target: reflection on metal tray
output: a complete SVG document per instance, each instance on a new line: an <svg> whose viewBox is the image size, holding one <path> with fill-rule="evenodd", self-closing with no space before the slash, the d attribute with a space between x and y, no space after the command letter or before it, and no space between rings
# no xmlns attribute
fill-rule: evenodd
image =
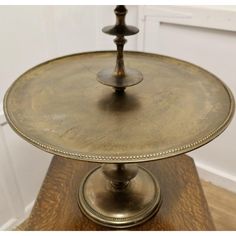
<svg viewBox="0 0 236 236"><path fill-rule="evenodd" d="M113 163L149 161L188 152L209 142L221 133L228 125L232 116L234 108L234 103L232 95L228 88L216 77L203 69L189 63L169 57L153 54L134 52L125 52L126 66L142 71L144 81L136 86L128 89L122 94L115 93L112 89L97 82L97 73L104 68L110 68L114 65L116 52L108 52L92 52L72 55L52 60L37 66L23 74L10 88L5 96L4 107L8 122L15 131L32 144L46 151L66 157L76 159L97 162Z"/></svg>

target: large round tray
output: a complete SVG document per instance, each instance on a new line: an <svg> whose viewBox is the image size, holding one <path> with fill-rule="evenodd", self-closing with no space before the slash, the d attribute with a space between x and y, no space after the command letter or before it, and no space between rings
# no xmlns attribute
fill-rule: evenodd
<svg viewBox="0 0 236 236"><path fill-rule="evenodd" d="M30 143L48 152L70 158L88 161L113 163L150 161L188 152L207 143L219 135L228 125L232 117L234 109L234 100L230 91L218 78L201 68L183 61L160 55L136 52L125 52L126 67L142 70L144 81L138 85L127 89L123 95L116 94L111 88L102 85L96 81L96 75L101 69L112 68L115 63L116 52L108 52L93 52L71 55L46 62L31 69L18 78L8 90L4 100L4 110L9 124L15 131Z"/></svg>

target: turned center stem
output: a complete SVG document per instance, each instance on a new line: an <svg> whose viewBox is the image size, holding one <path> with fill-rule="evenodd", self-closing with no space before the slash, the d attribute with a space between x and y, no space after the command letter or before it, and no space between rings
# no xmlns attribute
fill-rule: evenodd
<svg viewBox="0 0 236 236"><path fill-rule="evenodd" d="M125 67L124 63L123 52L124 45L126 42L126 38L125 40L124 36L120 35L116 37L114 41L116 43L117 49L117 55L115 71L115 75L119 78L124 79L125 73Z"/></svg>
<svg viewBox="0 0 236 236"><path fill-rule="evenodd" d="M125 75L125 67L124 63L123 54L124 45L127 41L124 36L125 36L125 32L123 32L117 34L115 39L114 40L115 43L117 47L117 55L115 71L114 71L116 76L119 78L124 79ZM125 25L125 17L127 13L127 10L124 5L118 5L115 10L116 18L116 26L119 27L124 27Z"/></svg>
<svg viewBox="0 0 236 236"><path fill-rule="evenodd" d="M133 178L137 175L138 170L138 166L135 164L103 164L102 169L102 171L105 176L110 183L113 189L120 191L121 190L125 189Z"/></svg>

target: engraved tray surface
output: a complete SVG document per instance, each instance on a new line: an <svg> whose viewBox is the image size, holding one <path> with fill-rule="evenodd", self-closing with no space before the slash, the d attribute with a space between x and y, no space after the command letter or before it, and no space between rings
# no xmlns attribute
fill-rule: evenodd
<svg viewBox="0 0 236 236"><path fill-rule="evenodd" d="M101 69L112 68L115 63L116 52L110 51L105 51L76 54L55 59L36 66L19 77L7 91L4 101L4 109L7 120L13 129L30 143L48 152L70 158L88 161L113 163L149 161L172 156L191 151L207 143L219 135L228 125L232 117L234 109L234 99L229 89L216 77L202 68L183 61L168 57L154 54L135 52L125 52L126 67L137 69L143 73L144 80L138 85L127 89L124 95L116 95L112 89L97 82L96 75Z"/></svg>

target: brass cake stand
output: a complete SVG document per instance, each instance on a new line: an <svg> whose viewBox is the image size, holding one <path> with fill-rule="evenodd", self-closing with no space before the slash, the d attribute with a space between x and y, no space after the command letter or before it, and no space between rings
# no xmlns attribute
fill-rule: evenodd
<svg viewBox="0 0 236 236"><path fill-rule="evenodd" d="M138 52L125 52L126 67L125 69L123 57L124 36L134 34L138 32L137 28L126 25L124 20L127 9L123 6L117 6L115 10L117 21L114 27L105 27L103 31L116 36L117 52L109 51L90 52L71 55L51 60L37 66L26 72L17 79L7 91L4 101L4 111L9 124L20 136L33 145L47 152L73 159L86 161L103 163L101 167L91 171L85 178L79 189L78 202L81 209L90 219L100 224L111 227L123 228L139 224L145 221L158 211L161 203L160 188L156 179L146 169L134 163L157 160L188 152L208 143L222 133L229 123L233 115L234 107L234 99L229 89L214 75L199 67L184 61L160 55ZM116 57L116 65L114 73L111 69L115 62ZM103 84L113 87L114 91ZM125 90L126 87L138 85Z"/></svg>

